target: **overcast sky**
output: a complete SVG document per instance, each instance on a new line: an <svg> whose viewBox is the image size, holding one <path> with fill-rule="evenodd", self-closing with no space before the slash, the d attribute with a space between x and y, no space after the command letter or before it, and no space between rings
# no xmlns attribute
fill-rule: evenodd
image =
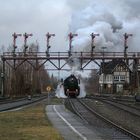
<svg viewBox="0 0 140 140"><path fill-rule="evenodd" d="M33 33L33 37L32 37L27 41L32 42L38 41L41 47L41 50L44 50L46 44L45 39L45 34L48 32L56 34L56 37L51 40L52 47L52 51L57 51L64 50L68 50L67 41L67 36L70 31L76 32L81 34L81 31L88 33L83 35L86 36L92 32L91 30L95 30L97 32L104 32L103 37L105 37L105 32L102 26L109 30L103 23L103 22L115 26L122 26L122 30L119 30L121 34L126 31L131 31L135 34L135 28L139 27L140 11L140 0L123 0L119 1L113 0L100 0L96 1L90 0L0 0L0 46L4 45L6 47L12 44L12 35L14 32L19 33ZM102 38L99 41L107 45L114 44L114 42L108 42ZM21 46L23 43L23 38L19 38L17 42L18 46ZM80 39L82 40L82 44L86 45L86 40L85 43L79 34ZM97 22L100 29L97 29ZM78 44L81 45L81 44L78 39ZM102 23L98 24L102 19ZM116 39L114 36L115 34L111 35ZM140 32L138 28L138 32ZM104 15L104 20L103 18ZM77 46L77 41L76 44ZM104 44L99 44L102 45Z"/></svg>
<svg viewBox="0 0 140 140"><path fill-rule="evenodd" d="M129 41L129 51L140 51L139 43L140 29L140 0L123 0L119 1L115 0L96 0L98 1L90 0L0 0L0 46L5 45L3 46L7 47L12 44L12 35L14 32L19 33L31 33L34 35L28 39L28 43L35 42L37 40L41 48L41 52L46 50L46 39L45 34L48 32L57 34L51 39L52 51L64 51L68 50L68 43L67 36L69 32L78 33L78 37L74 39L73 45L77 47L77 50L90 50L90 33L94 32L100 34L100 37L97 37L96 40L97 50L104 46L108 47L108 50L114 51L115 50L119 51L123 49L123 35L125 32L134 34L133 36ZM17 39L17 44L20 48L23 44L23 37Z"/></svg>
<svg viewBox="0 0 140 140"><path fill-rule="evenodd" d="M55 39L52 40L53 47L55 47L54 51L55 50L60 50L60 48L67 49L66 47L66 43L69 25L71 18L73 8L71 8L70 4L73 7L79 7L79 4L76 4L76 2L70 2L67 0L0 0L0 45L9 46L12 42L12 35L14 32L18 33L22 33L22 34L26 32L29 33L33 33L33 37L28 41L31 42L35 42L36 40L39 42L40 46L45 47L46 44L45 39L45 34L48 32L57 34L56 35ZM20 47L22 42L23 44L23 38L17 39L17 43Z"/></svg>
<svg viewBox="0 0 140 140"><path fill-rule="evenodd" d="M0 0L0 46L2 45L7 46L11 44L12 42L12 33L16 32L17 33L22 33L22 34L26 32L29 33L33 33L33 37L31 37L28 41L29 43L32 42L38 41L42 49L46 46L45 35L48 32L57 34L56 35L56 37L52 39L52 42L54 50L60 50L60 48L64 48L61 50L67 49L66 46L66 38L68 30L68 25L70 20L71 12L66 2L66 0ZM17 39L17 43L20 47L21 46L23 42L23 38L19 38Z"/></svg>
<svg viewBox="0 0 140 140"><path fill-rule="evenodd" d="M71 17L75 7L82 7L81 4L74 2L66 0L0 0L0 47L3 46L7 47L12 44L12 35L14 32L22 34L26 32L34 35L28 39L28 44L38 41L39 44L42 52L46 50L46 39L45 35L47 32L54 33L55 33L56 36L52 38L50 42L52 46L51 51L64 51L68 50L68 43L67 36L69 32L69 25L71 21ZM17 40L17 45L20 49L23 44L23 37L19 37Z"/></svg>

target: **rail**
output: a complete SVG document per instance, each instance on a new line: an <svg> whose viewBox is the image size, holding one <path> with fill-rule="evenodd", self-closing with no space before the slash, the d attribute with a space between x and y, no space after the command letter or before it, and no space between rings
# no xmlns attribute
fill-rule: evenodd
<svg viewBox="0 0 140 140"><path fill-rule="evenodd" d="M86 119L85 121L85 119L79 112L75 106L72 100L73 99L67 99L66 103L67 102L66 104L68 104L69 107L67 107L78 116L86 123L88 123ZM76 98L75 100L77 100ZM68 105L66 105L66 106L67 106ZM72 108L69 108L70 107ZM71 110L71 109L72 109L73 110Z"/></svg>
<svg viewBox="0 0 140 140"><path fill-rule="evenodd" d="M81 104L91 112L101 119L105 122L111 125L117 129L125 134L126 134L136 140L139 140L140 138L140 136L137 135L122 127L116 124L103 116L95 111L82 101L80 100L78 100Z"/></svg>

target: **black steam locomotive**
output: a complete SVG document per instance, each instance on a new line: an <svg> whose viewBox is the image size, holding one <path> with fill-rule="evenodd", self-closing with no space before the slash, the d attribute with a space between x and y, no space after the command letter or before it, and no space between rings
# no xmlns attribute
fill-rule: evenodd
<svg viewBox="0 0 140 140"><path fill-rule="evenodd" d="M80 84L80 80L75 77L74 75L71 75L65 79L63 83L64 87L64 91L65 95L72 98L76 98L80 93L80 89L79 84Z"/></svg>

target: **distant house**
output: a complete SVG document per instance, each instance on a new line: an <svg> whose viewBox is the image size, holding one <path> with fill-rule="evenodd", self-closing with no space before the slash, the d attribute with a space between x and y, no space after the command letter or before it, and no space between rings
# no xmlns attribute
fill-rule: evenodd
<svg viewBox="0 0 140 140"><path fill-rule="evenodd" d="M123 60L115 60L107 62L103 62L101 63L99 79L100 89L100 93L115 93L122 92L126 87L126 85L130 84L130 79L131 75L130 77L131 72L127 65L126 64Z"/></svg>

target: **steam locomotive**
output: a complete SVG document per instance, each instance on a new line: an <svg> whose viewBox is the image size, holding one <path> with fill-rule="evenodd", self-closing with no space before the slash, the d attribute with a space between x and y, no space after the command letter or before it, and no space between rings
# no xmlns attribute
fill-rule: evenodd
<svg viewBox="0 0 140 140"><path fill-rule="evenodd" d="M71 75L65 79L63 83L64 89L64 91L65 95L71 98L76 98L80 93L80 88L79 83L80 85L80 80L75 77L74 75Z"/></svg>

